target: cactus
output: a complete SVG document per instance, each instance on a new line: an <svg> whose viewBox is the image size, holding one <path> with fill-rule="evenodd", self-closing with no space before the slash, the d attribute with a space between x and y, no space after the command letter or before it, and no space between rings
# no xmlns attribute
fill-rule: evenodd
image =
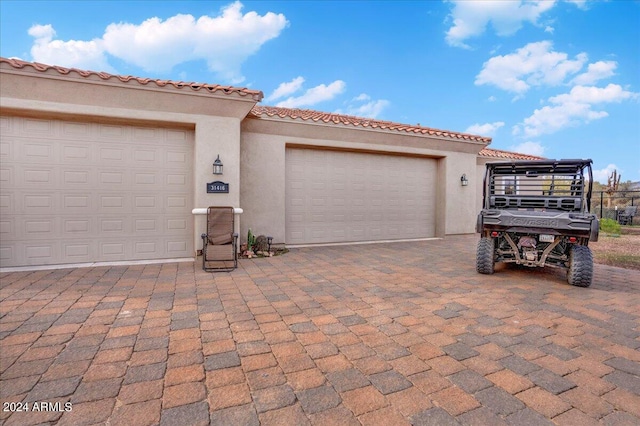
<svg viewBox="0 0 640 426"><path fill-rule="evenodd" d="M256 241L256 238L252 232L250 228L249 228L248 232L247 241L247 249L248 251L252 251Z"/></svg>

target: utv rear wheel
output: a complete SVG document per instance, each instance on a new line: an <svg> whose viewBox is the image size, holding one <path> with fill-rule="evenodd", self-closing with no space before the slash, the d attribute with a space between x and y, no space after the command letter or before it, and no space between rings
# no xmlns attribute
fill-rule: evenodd
<svg viewBox="0 0 640 426"><path fill-rule="evenodd" d="M494 256L495 242L493 238L481 237L480 241L479 241L477 246L476 263L476 268L478 273L485 274L493 274L494 272L495 259Z"/></svg>
<svg viewBox="0 0 640 426"><path fill-rule="evenodd" d="M576 245L571 248L569 262L570 260L567 278L568 283L574 286L583 287L588 287L591 285L593 276L593 260L591 250L586 246Z"/></svg>

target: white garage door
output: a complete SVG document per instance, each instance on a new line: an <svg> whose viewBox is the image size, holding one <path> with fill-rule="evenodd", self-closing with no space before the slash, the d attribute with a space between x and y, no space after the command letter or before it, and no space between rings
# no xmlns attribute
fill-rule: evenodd
<svg viewBox="0 0 640 426"><path fill-rule="evenodd" d="M370 241L433 237L435 233L435 207L436 159L305 149L286 149L286 244L297 244Z"/></svg>
<svg viewBox="0 0 640 426"><path fill-rule="evenodd" d="M102 261L121 261L189 257L193 256L192 181L193 134L192 130L133 126L2 116L0 120L1 131L0 258L2 266L44 265Z"/></svg>

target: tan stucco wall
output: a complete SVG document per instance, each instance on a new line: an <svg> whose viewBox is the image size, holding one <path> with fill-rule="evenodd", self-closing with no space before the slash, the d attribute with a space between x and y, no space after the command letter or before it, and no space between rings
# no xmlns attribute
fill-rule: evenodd
<svg viewBox="0 0 640 426"><path fill-rule="evenodd" d="M240 203L244 210L241 228L241 240L246 242L246 235L249 227L255 232L274 236L274 243L285 242L285 153L287 146L302 147L322 147L330 149L423 156L438 159L436 198L436 235L442 237L448 234L473 233L475 228L476 208L475 178L477 153L485 144L461 142L376 131L294 122L285 120L277 121L247 118L243 121L241 139L241 181L242 187ZM461 187L460 178L464 172L471 183L466 187Z"/></svg>
<svg viewBox="0 0 640 426"><path fill-rule="evenodd" d="M87 78L60 77L56 71L39 72L26 70L17 72L2 68L0 89L0 114L14 114L47 117L71 120L82 120L192 128L195 132L193 181L194 185L194 209L214 205L228 205L240 208L240 123L256 102L248 97L241 98L222 94L218 96L197 92L190 89L160 89L153 83L143 86L135 82L124 84L101 80L97 77ZM206 194L206 182L221 180L230 184L230 194ZM195 216L194 221L194 247L201 248L200 234L206 229L204 216ZM212 164L218 154L224 165L223 176L213 176Z"/></svg>
<svg viewBox="0 0 640 426"><path fill-rule="evenodd" d="M446 175L447 181L446 185L447 211L445 222L445 234L462 234L474 232L477 213L476 208L478 194L477 189L477 182L483 180L477 176L476 161L476 155L465 153L452 152L448 154L445 160L447 167ZM461 186L461 177L464 173L468 180L468 186Z"/></svg>
<svg viewBox="0 0 640 426"><path fill-rule="evenodd" d="M285 140L280 136L251 133L243 131L241 136L240 153L240 176L242 188L240 195L240 204L243 210L240 232L240 238L242 242L246 242L248 229L251 228L253 233L269 235L274 238L273 243L283 243L285 239Z"/></svg>
<svg viewBox="0 0 640 426"><path fill-rule="evenodd" d="M64 119L85 120L191 128L195 134L193 182L194 208L204 208L211 205L228 205L245 209L236 226L244 242L249 226L254 232L272 235L277 244L285 241L285 151L287 146L301 146L430 157L437 160L436 217L436 235L442 237L446 235L473 232L479 203L478 189L482 179L478 174L477 154L485 143L373 129L302 120L245 118L256 101L248 96L217 94L185 88L159 87L153 83L142 85L135 81L124 83L112 79L104 81L97 76L83 77L73 72L62 76L56 70L36 71L29 67L16 70L3 63L0 69L2 76L0 87L0 113L42 116ZM230 194L206 194L206 182L221 180L230 184ZM205 216L195 216L194 221L194 247L201 248L200 234L205 230ZM218 154L224 165L224 175L213 176L211 165ZM460 186L460 178L463 173L469 178L469 187Z"/></svg>

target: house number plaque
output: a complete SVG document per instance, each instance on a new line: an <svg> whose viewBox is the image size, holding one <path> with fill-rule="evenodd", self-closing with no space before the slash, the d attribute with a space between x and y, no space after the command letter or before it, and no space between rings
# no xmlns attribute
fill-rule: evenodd
<svg viewBox="0 0 640 426"><path fill-rule="evenodd" d="M229 193L229 183L225 183L221 181L213 181L215 182L207 183L207 193Z"/></svg>

